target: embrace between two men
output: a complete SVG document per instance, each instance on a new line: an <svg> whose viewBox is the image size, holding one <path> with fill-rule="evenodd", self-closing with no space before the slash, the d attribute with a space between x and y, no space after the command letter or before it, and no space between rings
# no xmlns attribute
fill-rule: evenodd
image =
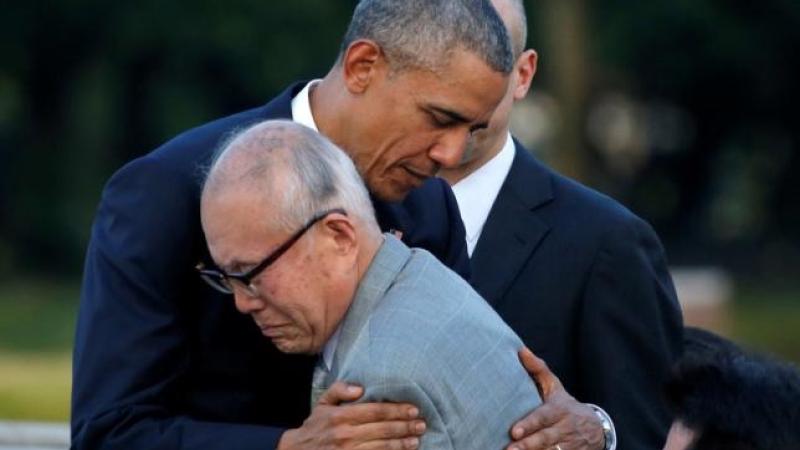
<svg viewBox="0 0 800 450"><path fill-rule="evenodd" d="M457 448L482 448L480 439L501 439L518 448L609 448L614 442L599 411L608 411L623 448L660 448L670 421L659 395L660 385L680 350L681 318L660 245L650 227L610 199L555 174L536 161L508 135L508 114L514 101L525 96L535 71L536 53L524 49L524 11L517 1L489 1L363 0L356 9L337 61L323 80L295 84L266 105L193 129L121 169L106 185L88 251L76 342L72 427L75 448L441 448L425 441L443 436L477 439ZM197 168L212 166L220 147L227 148L231 133L270 119L289 119L316 130L347 153L367 187L379 230L402 232L402 242L370 232L374 257L351 260L358 270L334 278L337 265L320 266L318 276L329 275L355 293L371 278L368 261L378 261L386 245L395 258L430 268L427 253L406 248L421 247L468 280L519 337L550 365L572 395L603 410L576 401L541 363L526 353L522 357L541 385L543 405L530 412L540 398L513 352L485 353L506 363L476 366L484 377L493 370L503 370L496 380L520 380L506 384L530 395L516 396L507 416L492 397L505 398L513 391L489 387L469 395L457 390L446 406L436 405L443 417L437 422L418 391L407 398L424 404L353 402L359 399L398 399L389 395L372 397L377 383L352 390L335 382L309 410L316 364L328 360L332 374L359 361L336 361L340 349L370 348L378 343L362 342L342 324L330 358L283 353L290 340L268 322L260 329L236 308L257 318L267 306L269 287L312 288L313 283L266 281L295 259L326 241L315 236L368 215L336 204L264 271L236 287L228 276L236 301L202 282L193 268L199 260L215 271L249 272L296 229L323 212L292 205L309 216L274 224L261 246L241 236L236 248L247 254L218 256L209 234ZM422 357L461 356L465 350L445 346L474 345L451 334L441 342L409 330L405 346L424 341L432 347L417 347ZM253 222L234 220L233 211L214 214L235 237L276 205L237 200L239 214L252 214ZM406 292L470 292L466 284L435 270L438 286L407 285ZM447 429L448 422L485 415L507 421L506 429ZM492 200L478 221L471 217L470 184ZM420 317L439 317L430 310L460 307L445 299L440 303L418 296L412 303L427 301ZM509 347L515 338L500 324L489 334ZM471 300L468 315L495 316L484 304ZM451 383L455 367L421 374ZM307 350L323 351L333 336L311 333L317 340ZM264 183L283 182L282 176L258 167L246 176L270 173ZM376 329L389 340L400 335L388 321ZM383 375L411 374L413 368L387 365ZM341 295L354 305L369 304L362 295ZM403 279L403 272L388 270L377 279ZM452 414L463 403L490 406ZM317 271L283 271L299 280ZM455 196L436 173L454 182ZM384 307L396 314L398 298ZM479 181L485 168L491 180ZM333 326L332 315L322 322Z"/></svg>

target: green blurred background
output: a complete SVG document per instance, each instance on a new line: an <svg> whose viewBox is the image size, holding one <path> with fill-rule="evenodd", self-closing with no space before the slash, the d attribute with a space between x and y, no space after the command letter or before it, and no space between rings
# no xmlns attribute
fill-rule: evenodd
<svg viewBox="0 0 800 450"><path fill-rule="evenodd" d="M800 167L800 116L796 111L800 83L800 3L795 0L625 0L527 0L531 45L540 52L540 68L531 96L514 117L514 129L546 162L619 200L652 223L663 240L673 267L709 267L722 274L728 301L701 321L750 346L800 363L800 180L793 175ZM247 0L176 2L145 0L137 2L8 0L0 17L0 370L0 419L66 420L68 416L71 346L80 286L83 253L103 183L123 163L149 151L180 131L217 117L266 102L293 80L322 76L333 61L355 0L294 0L288 3Z"/></svg>

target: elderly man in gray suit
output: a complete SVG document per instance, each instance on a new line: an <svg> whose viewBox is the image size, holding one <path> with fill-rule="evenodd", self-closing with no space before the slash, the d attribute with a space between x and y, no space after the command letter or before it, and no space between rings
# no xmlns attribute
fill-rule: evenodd
<svg viewBox="0 0 800 450"><path fill-rule="evenodd" d="M339 379L366 387L361 401L407 402L416 405L428 429L419 442L421 449L501 449L510 443L509 427L541 403L536 387L516 356L523 343L467 283L424 250L407 248L395 235L380 233L367 192L350 159L327 139L308 128L287 121L268 121L254 126L237 135L224 147L207 176L201 199L202 223L212 257L219 268L203 270L203 274L222 290L233 292L238 311L251 315L263 334L285 353L322 353L313 387L318 393ZM287 432L280 444L291 449L295 439L315 439ZM315 407L326 407L324 395Z"/></svg>

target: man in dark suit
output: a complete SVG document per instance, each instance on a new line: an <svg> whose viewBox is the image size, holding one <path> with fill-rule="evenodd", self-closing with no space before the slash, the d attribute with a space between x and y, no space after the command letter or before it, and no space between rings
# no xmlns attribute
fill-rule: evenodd
<svg viewBox="0 0 800 450"><path fill-rule="evenodd" d="M516 61L509 89L493 117L489 128L477 134L460 166L440 173L452 184L465 223L472 270L471 283L562 381L567 390L580 400L603 407L595 412L606 411L615 425L620 449L660 449L671 422L659 390L681 348L682 318L660 242L650 226L615 201L558 174L540 163L508 133L509 117L514 101L525 98L536 70L537 54L532 50L524 51L526 29L524 8L520 0L497 0L493 1L510 30ZM558 440L542 441L538 439L530 445L555 446Z"/></svg>
<svg viewBox="0 0 800 450"><path fill-rule="evenodd" d="M287 427L295 427L302 444L292 448L415 448L424 427L413 405L372 404L339 405L359 398L363 390L338 384L330 389L309 416L309 393L314 358L282 354L262 337L248 317L238 314L231 299L214 291L200 280L193 267L199 262L209 263L198 214L201 175L214 153L233 131L270 118L289 118L322 132L348 152L370 189L381 228L400 232L407 245L424 247L464 276L468 270L463 231L455 202L446 184L430 176L459 160L470 133L485 126L505 90L513 60L505 28L493 8L483 1L423 0L363 0L356 10L337 62L323 81L294 84L266 105L209 123L187 132L120 169L107 184L97 213L87 254L75 346L72 409L72 440L75 449L258 449L283 448L281 438Z"/></svg>

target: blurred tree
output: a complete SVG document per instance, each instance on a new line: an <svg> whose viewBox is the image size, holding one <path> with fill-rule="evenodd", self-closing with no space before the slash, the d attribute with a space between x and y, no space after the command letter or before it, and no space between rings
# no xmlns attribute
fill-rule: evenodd
<svg viewBox="0 0 800 450"><path fill-rule="evenodd" d="M534 90L550 93L558 105L556 166L619 198L655 224L675 262L717 262L747 272L790 274L800 262L800 182L793 174L800 165L800 118L793 109L800 99L800 64L794 54L800 43L800 2L793 0L678 0L624 1L548 0L528 3L531 44L540 50L541 70ZM76 275L79 271L93 213L105 179L124 162L149 151L180 131L220 116L263 103L293 80L323 75L336 57L339 42L356 1L302 0L275 3L252 0L177 2L103 2L96 0L8 0L0 17L0 264L0 278L15 271ZM623 149L630 153L608 152L596 136Z"/></svg>
<svg viewBox="0 0 800 450"><path fill-rule="evenodd" d="M550 0L536 3L532 8L537 8L537 22L544 32L541 37L540 71L546 73L553 93L559 101L559 111L558 132L556 143L558 150L553 156L553 166L563 174L582 180L586 179L589 168L583 131L589 91L588 77L590 64L587 59L586 26L586 0Z"/></svg>
<svg viewBox="0 0 800 450"><path fill-rule="evenodd" d="M679 200L655 221L662 234L684 251L672 252L688 260L717 260L745 271L761 268L763 272L786 273L790 260L800 264L800 211L791 193L799 193L792 168L798 168L798 147L800 128L794 106L800 99L800 91L795 80L800 79L800 64L794 55L800 41L800 3L791 0L747 1L722 1L658 0L634 3L614 0L592 5L593 55L603 55L602 85L614 86L644 100L667 101L687 111L694 124L693 142L679 153L654 155L652 161L620 192L634 207L648 212L663 199L650 194L664 191L654 186L667 180ZM771 243L786 250L781 258L760 258Z"/></svg>
<svg viewBox="0 0 800 450"><path fill-rule="evenodd" d="M252 0L181 2L144 1L133 3L113 3L89 0L6 2L0 21L0 40L4 57L0 72L0 142L3 148L0 181L0 270L4 257L22 270L78 274L80 260L103 181L122 163L153 148L166 139L187 128L241 109L260 105L294 79L323 75L334 59L354 2L315 0L269 3ZM307 30L313 30L313 38L308 38Z"/></svg>

